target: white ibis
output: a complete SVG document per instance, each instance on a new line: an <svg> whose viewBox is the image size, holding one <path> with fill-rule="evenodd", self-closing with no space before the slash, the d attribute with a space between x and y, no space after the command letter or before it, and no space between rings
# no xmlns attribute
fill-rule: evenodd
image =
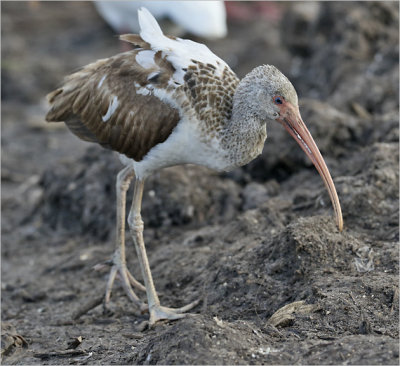
<svg viewBox="0 0 400 366"><path fill-rule="evenodd" d="M140 29L139 25L135 18L137 12L140 7L144 5L153 15L157 19L168 18L185 31L197 36L209 39L215 39L225 37L227 33L226 16L225 6L223 1L168 1L164 0L160 1L114 1L102 1L94 1L94 3L99 13L116 32L121 33L121 31L128 32L138 32Z"/></svg>
<svg viewBox="0 0 400 366"><path fill-rule="evenodd" d="M120 153L121 161L125 166L117 176L117 243L112 267L106 289L105 304L109 302L112 286L117 272L121 276L124 289L133 302L150 313L150 325L161 319L175 319L183 317L198 301L177 310L161 306L154 286L143 239L143 222L141 216L141 203L145 179L154 172L165 167L189 163L201 165L219 171L227 171L248 163L261 154L266 137L266 123L280 122L315 165L327 188L333 205L339 230L343 227L341 208L334 184L325 162L300 115L296 91L288 79L276 67L269 65L259 66L240 80L224 61L211 52L205 45L178 38L165 36L149 11L142 7L138 12L141 29L140 35L125 34L120 38L135 45L134 50L92 63L66 78L63 86L48 95L51 107L46 117L46 121L63 121L75 135L86 141L94 142ZM125 217L126 191L136 176L133 202L127 219L138 255L148 300L147 306L141 302L131 287L145 289L127 270L125 255Z"/></svg>

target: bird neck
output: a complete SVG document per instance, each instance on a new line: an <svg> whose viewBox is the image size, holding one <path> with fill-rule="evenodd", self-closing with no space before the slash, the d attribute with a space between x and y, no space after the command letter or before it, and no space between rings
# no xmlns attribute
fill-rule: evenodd
<svg viewBox="0 0 400 366"><path fill-rule="evenodd" d="M234 166L241 166L246 164L261 154L267 134L266 129L266 123L257 114L257 110L248 99L244 91L240 89L240 83L233 99L232 117L228 120L222 133L221 143L228 155L230 160Z"/></svg>

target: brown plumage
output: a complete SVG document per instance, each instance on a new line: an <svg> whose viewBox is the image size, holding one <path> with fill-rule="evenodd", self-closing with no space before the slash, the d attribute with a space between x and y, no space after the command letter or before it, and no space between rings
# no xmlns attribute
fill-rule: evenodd
<svg viewBox="0 0 400 366"><path fill-rule="evenodd" d="M196 111L196 116L199 120L204 121L204 130L210 136L214 136L216 132L221 132L224 125L231 118L233 103L233 97L239 81L236 75L229 69L225 67L220 78L215 78L215 66L198 62L192 59L193 65L189 66L184 76L185 84L184 89L191 106Z"/></svg>
<svg viewBox="0 0 400 366"><path fill-rule="evenodd" d="M79 71L67 77L63 86L49 94L48 98L51 108L45 117L48 122L64 122L73 133L83 140L98 143L102 146L119 152L139 162L154 146L166 140L181 118L179 111L155 96L138 94L136 90L150 85L167 90L180 96L183 113L195 115L198 120L203 121L202 130L211 137L215 137L216 133L221 132L224 125L231 117L232 111L233 96L240 79L226 66L220 78L215 78L215 66L194 60L185 71L183 86L177 83L169 84L176 69L159 50L154 56L155 67L144 68L135 60L140 51L151 50L151 46L138 35L129 34L120 36L120 39L132 43L137 49L105 59L99 60L84 67ZM118 106L112 116L106 121L102 120L117 96Z"/></svg>
<svg viewBox="0 0 400 366"><path fill-rule="evenodd" d="M171 64L161 57L161 52L156 53L155 60L158 70L145 69L137 63L135 57L144 48L140 48L89 64L77 72L67 77L63 86L48 95L48 100L52 106L46 116L46 120L64 122L73 133L85 141L96 142L107 148L113 149L137 161L141 160L153 146L166 140L180 119L179 112L167 104L162 102L155 96L137 94L135 85L144 86L150 82L160 87L166 87L169 79L174 71ZM118 106L114 112L107 121L103 120L114 97L118 98ZM149 48L146 43L140 40L139 36L129 35L125 38L138 40L137 44ZM156 77L149 81L148 77L153 72L157 72Z"/></svg>

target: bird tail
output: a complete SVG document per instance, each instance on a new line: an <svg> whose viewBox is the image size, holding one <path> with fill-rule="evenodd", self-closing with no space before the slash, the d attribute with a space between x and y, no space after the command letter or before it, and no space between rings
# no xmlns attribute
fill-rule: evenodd
<svg viewBox="0 0 400 366"><path fill-rule="evenodd" d="M159 25L154 17L145 7L141 7L138 11L138 17L141 30L140 31L140 36L144 39L150 39L154 37L154 36L158 36L163 35L163 33Z"/></svg>

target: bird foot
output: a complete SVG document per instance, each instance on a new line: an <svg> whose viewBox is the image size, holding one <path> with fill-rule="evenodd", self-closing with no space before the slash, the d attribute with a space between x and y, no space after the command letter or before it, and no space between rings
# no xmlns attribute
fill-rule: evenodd
<svg viewBox="0 0 400 366"><path fill-rule="evenodd" d="M190 310L199 304L200 300L199 299L187 305L180 308L170 308L159 305L155 305L149 309L150 314L149 325L151 327L157 322L161 320L175 320L180 319L188 315L186 312Z"/></svg>
<svg viewBox="0 0 400 366"><path fill-rule="evenodd" d="M135 292L133 291L132 287L141 291L146 291L146 288L138 281L134 277L129 271L124 263L118 260L116 260L114 256L114 261L107 262L102 265L97 265L93 268L96 270L101 270L103 266L107 265L111 265L111 268L107 284L103 307L104 312L107 312L109 303L110 301L112 288L116 277L119 278L125 291L129 298L139 309L141 313L148 312L148 305L139 299Z"/></svg>

